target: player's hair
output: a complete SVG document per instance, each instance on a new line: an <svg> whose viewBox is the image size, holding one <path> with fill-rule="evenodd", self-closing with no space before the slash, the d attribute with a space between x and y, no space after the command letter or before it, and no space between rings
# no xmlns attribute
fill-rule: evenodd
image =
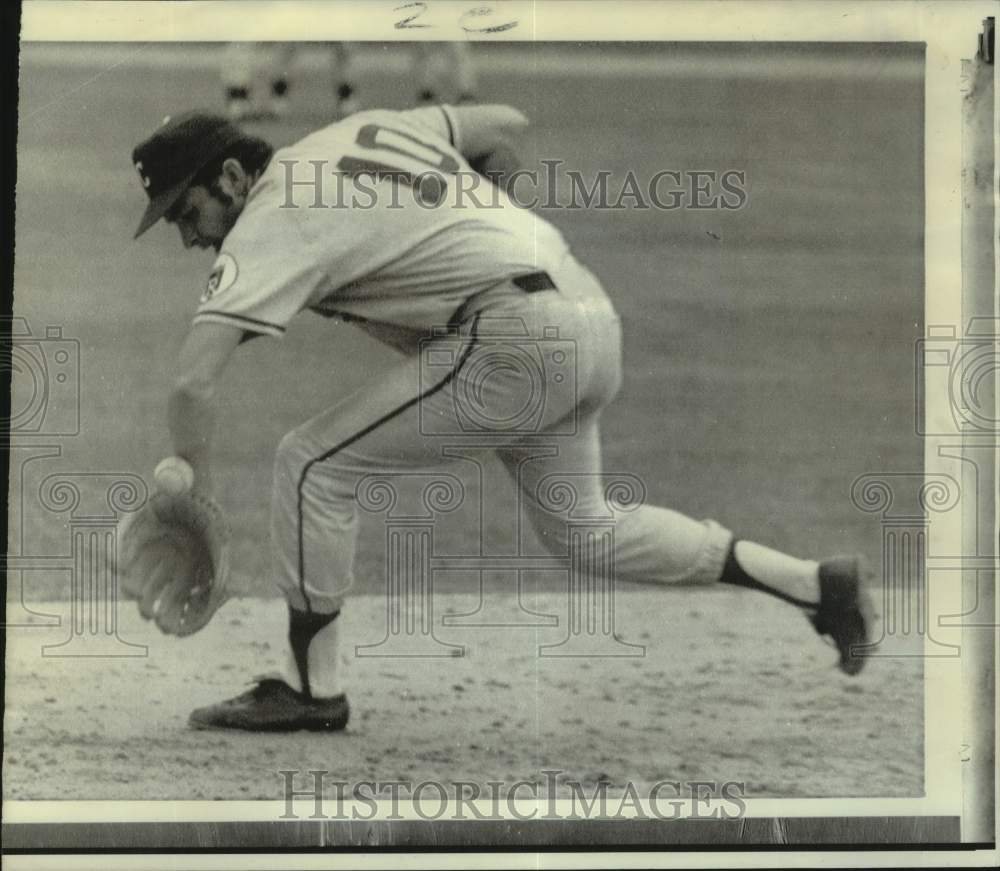
<svg viewBox="0 0 1000 871"><path fill-rule="evenodd" d="M204 186L216 197L224 200L228 199L218 186L218 180L222 173L222 166L226 159L233 158L239 161L245 172L251 175L266 168L274 152L273 147L266 141L257 137L246 135L231 145L220 155L212 160L201 169L192 180L191 186Z"/></svg>

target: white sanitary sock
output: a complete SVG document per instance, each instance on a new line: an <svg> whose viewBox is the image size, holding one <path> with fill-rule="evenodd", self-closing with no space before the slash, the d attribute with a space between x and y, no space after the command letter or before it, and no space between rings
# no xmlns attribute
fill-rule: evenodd
<svg viewBox="0 0 1000 871"><path fill-rule="evenodd" d="M791 596L811 602L819 603L819 581L818 576L819 564L815 561L799 559L749 541L739 540L735 546L734 555L738 564L751 578Z"/></svg>
<svg viewBox="0 0 1000 871"><path fill-rule="evenodd" d="M340 680L339 655L339 619L338 617L317 633L310 644L308 652L308 665L310 689L313 696L317 698L325 698L341 694L343 691Z"/></svg>

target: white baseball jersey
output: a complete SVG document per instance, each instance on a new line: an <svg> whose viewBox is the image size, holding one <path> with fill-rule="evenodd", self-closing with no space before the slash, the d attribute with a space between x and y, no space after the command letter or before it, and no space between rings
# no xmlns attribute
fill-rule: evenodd
<svg viewBox="0 0 1000 871"><path fill-rule="evenodd" d="M514 276L541 270L555 270L569 251L559 231L532 212L514 205L505 194L476 177L461 153L462 131L456 114L445 105L399 112L384 110L362 112L320 130L277 152L249 195L246 206L222 246L194 321L224 322L258 333L280 336L292 318L303 309L359 321L378 337L387 330L422 331L448 322L460 305L474 294ZM436 179L446 180L443 192ZM474 178L479 186L469 193Z"/></svg>

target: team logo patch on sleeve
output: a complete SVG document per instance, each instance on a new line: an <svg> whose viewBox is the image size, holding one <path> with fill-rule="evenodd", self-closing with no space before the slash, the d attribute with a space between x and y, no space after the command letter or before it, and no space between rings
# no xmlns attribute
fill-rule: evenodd
<svg viewBox="0 0 1000 871"><path fill-rule="evenodd" d="M209 276L206 287L201 297L201 303L206 303L230 287L236 280L239 271L235 260L229 253L221 253L218 258Z"/></svg>

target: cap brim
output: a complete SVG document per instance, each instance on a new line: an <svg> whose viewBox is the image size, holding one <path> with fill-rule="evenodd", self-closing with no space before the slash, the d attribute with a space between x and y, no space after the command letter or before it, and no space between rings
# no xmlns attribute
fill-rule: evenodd
<svg viewBox="0 0 1000 871"><path fill-rule="evenodd" d="M192 173L191 175L167 190L161 192L151 199L141 219L133 238L137 238L164 216L167 212L181 197L197 173Z"/></svg>

